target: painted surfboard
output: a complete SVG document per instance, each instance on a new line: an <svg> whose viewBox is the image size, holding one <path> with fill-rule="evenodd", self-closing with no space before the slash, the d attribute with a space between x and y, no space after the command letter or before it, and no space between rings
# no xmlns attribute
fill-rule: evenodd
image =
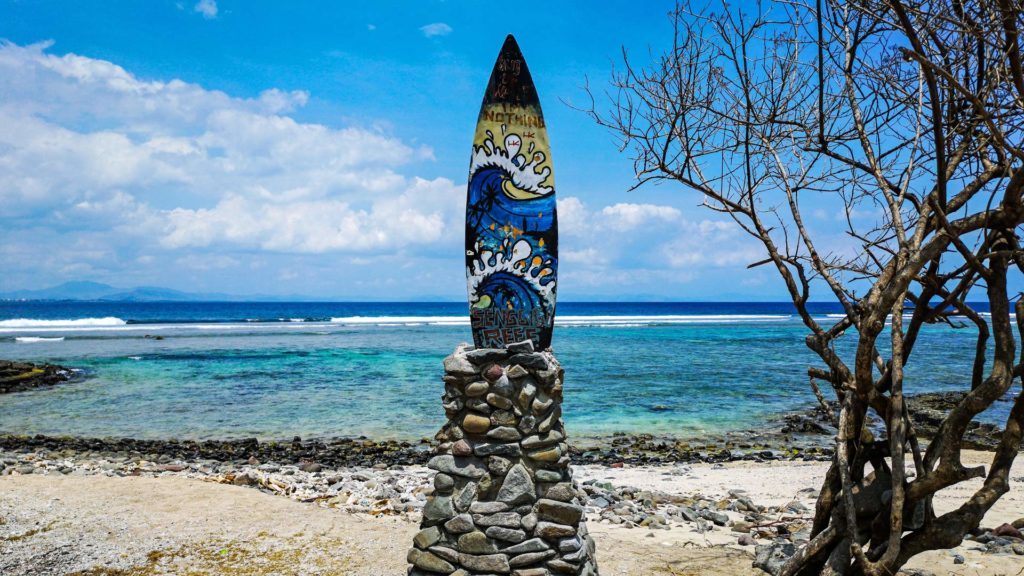
<svg viewBox="0 0 1024 576"><path fill-rule="evenodd" d="M508 35L495 64L484 97L475 132L469 176L466 216L466 261L471 325L475 346L493 348L532 339L536 350L550 347L555 312L558 240L555 189L548 136L535 87L523 56L513 36Z"/></svg>

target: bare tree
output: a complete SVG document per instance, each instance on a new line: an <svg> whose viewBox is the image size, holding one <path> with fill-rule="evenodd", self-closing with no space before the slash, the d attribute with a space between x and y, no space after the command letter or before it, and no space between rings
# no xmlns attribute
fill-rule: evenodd
<svg viewBox="0 0 1024 576"><path fill-rule="evenodd" d="M1017 233L1024 220L1024 71L1018 34L1024 27L1024 8L1012 0L809 0L776 2L748 15L729 6L695 12L681 7L672 16L676 32L671 49L646 66L636 66L625 51L623 67L614 73L607 106L592 100L588 113L621 137L622 147L633 154L638 186L651 181L671 181L703 195L704 207L725 214L765 247L765 259L750 266L771 265L778 271L808 332L805 342L822 363L807 370L811 381L829 383L840 405L835 454L818 498L811 538L781 569L780 574L893 574L917 553L957 546L1008 488L1008 474L1020 448L1024 421L1024 393L1017 394L989 467L966 468L961 462L962 440L971 420L1008 394L1024 370L1017 348L1007 279L1024 271L1024 257ZM927 444L919 438L904 402L904 373L925 323L969 324L978 335L965 393ZM854 250L818 248L822 236L805 217L809 205L841 206ZM931 503L938 490L975 478L984 478L980 488L956 509L938 516ZM823 296L841 303L845 315L830 326L809 312L808 301ZM836 342L849 331L857 343L851 354L837 351ZM1016 329L1024 334L1024 300L1016 299ZM873 415L885 423L877 438L866 424ZM988 314L971 302L987 299ZM927 379L927 365L916 371Z"/></svg>

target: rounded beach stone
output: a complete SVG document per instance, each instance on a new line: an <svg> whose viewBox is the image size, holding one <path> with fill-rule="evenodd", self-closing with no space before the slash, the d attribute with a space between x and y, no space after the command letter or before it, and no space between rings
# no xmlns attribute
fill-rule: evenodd
<svg viewBox="0 0 1024 576"><path fill-rule="evenodd" d="M496 552L497 549L493 542L482 532L478 531L474 531L462 535L458 538L457 545L457 549L461 552L472 554L486 554Z"/></svg>
<svg viewBox="0 0 1024 576"><path fill-rule="evenodd" d="M455 511L450 497L446 496L435 495L428 500L422 511L424 522L428 522L432 524L436 524L455 516Z"/></svg>
<svg viewBox="0 0 1024 576"><path fill-rule="evenodd" d="M536 535L548 540L557 540L562 538L576 535L576 529L570 526L554 523L541 521L537 523L535 530Z"/></svg>
<svg viewBox="0 0 1024 576"><path fill-rule="evenodd" d="M490 430L487 434L488 438L489 438L505 442L512 442L520 440L522 436L520 432L516 428L509 426L501 426Z"/></svg>
<svg viewBox="0 0 1024 576"><path fill-rule="evenodd" d="M535 473L536 480L540 482L558 482L562 480L563 476L561 472L554 471L548 470L537 470Z"/></svg>
<svg viewBox="0 0 1024 576"><path fill-rule="evenodd" d="M504 370L499 364L493 364L484 371L484 377L490 382L495 382L504 375Z"/></svg>
<svg viewBox="0 0 1024 576"><path fill-rule="evenodd" d="M574 525L578 523L582 517L583 510L581 506L556 500L544 499L539 499L536 505L537 514L541 519L550 520L560 524L570 525Z"/></svg>
<svg viewBox="0 0 1024 576"><path fill-rule="evenodd" d="M473 413L467 413L463 420L462 426L465 431L472 434L480 434L486 432L490 427L491 423L491 419L481 415Z"/></svg>
<svg viewBox="0 0 1024 576"><path fill-rule="evenodd" d="M478 381L467 385L464 392L467 397L477 397L485 395L489 389L489 384L484 381Z"/></svg>
<svg viewBox="0 0 1024 576"><path fill-rule="evenodd" d="M458 534L467 533L473 531L475 527L472 521L470 514L464 513L456 516L444 524L446 530L451 533Z"/></svg>
<svg viewBox="0 0 1024 576"><path fill-rule="evenodd" d="M522 530L497 526L487 527L485 533L487 536L495 539L515 543L523 542L526 538L526 533Z"/></svg>
<svg viewBox="0 0 1024 576"><path fill-rule="evenodd" d="M437 543L441 537L441 532L439 528L435 526L419 530L414 539L414 544L421 549L425 549Z"/></svg>
<svg viewBox="0 0 1024 576"><path fill-rule="evenodd" d="M430 572L449 574L455 571L455 566L431 553L432 552L425 552L414 548L409 551L407 558L408 562L421 569Z"/></svg>
<svg viewBox="0 0 1024 576"><path fill-rule="evenodd" d="M527 455L532 459L541 462L555 462L561 457L561 449L557 446L547 449L530 452Z"/></svg>
<svg viewBox="0 0 1024 576"><path fill-rule="evenodd" d="M451 448L452 454L456 456L468 456L472 454L473 450L469 443L466 440L462 439L453 444Z"/></svg>
<svg viewBox="0 0 1024 576"><path fill-rule="evenodd" d="M454 488L454 479L449 475L442 473L437 473L434 478L434 486L436 491L443 493L448 493Z"/></svg>
<svg viewBox="0 0 1024 576"><path fill-rule="evenodd" d="M512 401L505 397L492 392L486 395L486 399L487 403L499 409L508 409L512 407Z"/></svg>

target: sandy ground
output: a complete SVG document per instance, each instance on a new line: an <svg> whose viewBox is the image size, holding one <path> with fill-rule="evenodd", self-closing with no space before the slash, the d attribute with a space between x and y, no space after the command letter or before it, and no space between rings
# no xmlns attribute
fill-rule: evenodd
<svg viewBox="0 0 1024 576"><path fill-rule="evenodd" d="M0 575L84 574L113 576L161 574L318 574L397 575L405 573L405 554L418 525L403 516L373 517L293 501L247 488L174 477L0 476ZM761 575L751 565L753 548L734 545L736 535L725 529L703 534L684 529L662 530L630 529L590 519L590 528L597 542L599 566L603 575L667 574L672 575ZM755 503L776 504L798 499L810 506L814 502L801 488L818 488L827 465L819 463L730 464L645 468L577 467L577 479L597 478L619 484L683 494L724 495L729 489L745 489ZM952 551L935 551L915 559L911 565L943 576L1024 575L1024 556L984 555L970 541L954 550L967 560L955 566ZM1024 516L1024 464L1018 463L1010 491L987 516L984 525L992 526ZM970 487L956 487L937 499L937 508L948 508L969 493ZM981 455L971 454L964 464L982 463Z"/></svg>

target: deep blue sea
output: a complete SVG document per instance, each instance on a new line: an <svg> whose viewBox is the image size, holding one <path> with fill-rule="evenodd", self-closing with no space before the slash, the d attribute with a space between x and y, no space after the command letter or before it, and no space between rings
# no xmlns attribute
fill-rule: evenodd
<svg viewBox="0 0 1024 576"><path fill-rule="evenodd" d="M367 436L375 438L416 439L433 435L445 420L441 406L443 359L457 344L471 339L465 303L182 303L0 302L0 358L52 362L86 371L88 377L80 383L0 396L0 433L167 438L264 438ZM814 404L805 369L816 362L803 343L806 332L788 303L559 303L553 346L566 371L564 413L571 435L650 432L685 437L756 427L777 414ZM921 336L907 373L907 393L962 389L969 375L975 330L928 325ZM1000 402L986 420L1005 421L1010 403ZM812 309L825 322L840 310L822 303ZM839 343L839 352L850 352L852 335Z"/></svg>

